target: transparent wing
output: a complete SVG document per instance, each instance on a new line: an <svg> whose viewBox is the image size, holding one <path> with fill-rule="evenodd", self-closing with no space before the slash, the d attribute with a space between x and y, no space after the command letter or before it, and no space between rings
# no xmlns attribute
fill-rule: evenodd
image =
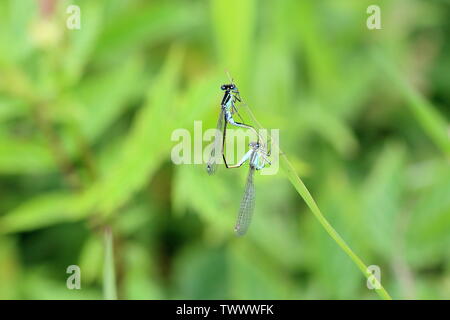
<svg viewBox="0 0 450 320"><path fill-rule="evenodd" d="M216 131L215 134L213 147L211 151L210 157L207 163L207 171L209 175L213 175L216 171L217 163L222 154L222 144L224 125L224 111L221 107L221 110L217 123Z"/></svg>
<svg viewBox="0 0 450 320"><path fill-rule="evenodd" d="M253 166L250 166L246 184L243 198L241 202L240 209L235 227L235 231L238 236L242 236L246 233L251 222L252 217L255 204L255 190L253 181L255 169Z"/></svg>

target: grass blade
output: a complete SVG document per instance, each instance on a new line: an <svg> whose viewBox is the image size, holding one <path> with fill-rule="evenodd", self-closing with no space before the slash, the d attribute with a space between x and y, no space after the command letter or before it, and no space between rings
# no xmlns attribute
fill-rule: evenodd
<svg viewBox="0 0 450 320"><path fill-rule="evenodd" d="M393 59L387 59L386 55L380 50L374 50L373 55L375 60L390 78L403 96L414 117L430 140L445 154L447 158L450 158L450 140L448 136L448 131L449 125L444 116L424 97L416 90L412 86L391 61Z"/></svg>
<svg viewBox="0 0 450 320"><path fill-rule="evenodd" d="M337 244L350 258L356 265L367 279L370 279L378 295L383 299L388 300L392 299L388 293L377 279L372 279L371 274L367 269L367 267L359 257L347 244L334 228L331 225L320 210L311 194L292 166L287 157L281 150L278 145L274 145L274 149L279 152L280 156L281 167L291 183L305 202L318 221L329 235ZM247 104L244 104L250 116L260 129L262 128L250 109ZM270 134L268 135L271 139Z"/></svg>
<svg viewBox="0 0 450 320"><path fill-rule="evenodd" d="M113 241L111 229L108 226L104 231L104 249L105 247L104 256L104 261L103 284L103 295L105 300L116 300L117 298L116 282L115 275L114 259L113 248Z"/></svg>

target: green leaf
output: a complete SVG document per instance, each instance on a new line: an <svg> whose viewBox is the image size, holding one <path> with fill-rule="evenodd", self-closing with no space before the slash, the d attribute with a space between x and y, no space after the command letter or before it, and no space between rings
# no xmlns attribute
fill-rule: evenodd
<svg viewBox="0 0 450 320"><path fill-rule="evenodd" d="M102 271L103 255L103 245L102 238L95 234L89 237L83 247L80 255L79 264L80 268L82 271L82 286L87 286L92 284L95 280L99 279Z"/></svg>
<svg viewBox="0 0 450 320"><path fill-rule="evenodd" d="M225 290L228 278L227 261L226 256L223 250L210 248L205 249L195 246L190 246L178 255L174 263L174 299L228 299L229 293Z"/></svg>
<svg viewBox="0 0 450 320"><path fill-rule="evenodd" d="M7 36L7 48L4 48L11 60L18 61L25 59L32 51L33 46L30 35L30 28L32 27L31 23L36 15L37 11L37 3L31 0L17 1L9 0L5 9L7 13L5 18L2 22L2 28L0 29L6 30Z"/></svg>
<svg viewBox="0 0 450 320"><path fill-rule="evenodd" d="M449 123L427 99L406 80L405 76L401 74L397 67L392 61L387 58L386 54L379 49L373 49L373 56L375 60L386 73L399 92L402 94L413 116L424 131L424 132L445 155L446 155L447 159L450 158L450 140L448 135Z"/></svg>
<svg viewBox="0 0 450 320"><path fill-rule="evenodd" d="M310 130L322 136L324 140L330 142L333 147L345 157L348 157L356 152L359 146L356 138L349 126L338 117L327 110L328 109L321 106L310 103L308 107L301 109L302 122L306 128L310 128Z"/></svg>
<svg viewBox="0 0 450 320"><path fill-rule="evenodd" d="M47 172L51 170L55 170L56 166L53 157L49 151L48 147L40 141L36 140L32 141L22 140L9 138L5 136L0 136L0 174L26 174Z"/></svg>
<svg viewBox="0 0 450 320"><path fill-rule="evenodd" d="M174 48L168 58L160 73L151 87L145 106L139 110L128 136L121 147L123 151L110 169L109 174L89 188L88 192L96 199L96 209L106 215L111 213L123 204L137 191L144 186L150 176L155 172L170 150L170 145L166 143L170 138L172 127L166 120L171 117L174 108L178 81L182 58L182 51L178 48Z"/></svg>
<svg viewBox="0 0 450 320"><path fill-rule="evenodd" d="M17 245L15 239L8 237L0 237L0 283L2 284L0 287L0 299L4 300L13 299L18 299L19 295L19 290L18 286L21 273L21 265L19 259L19 254Z"/></svg>
<svg viewBox="0 0 450 320"><path fill-rule="evenodd" d="M232 299L283 299L294 298L289 295L293 290L292 285L285 273L281 272L275 272L274 266L268 258L254 250L254 247L242 243L236 242L230 248L228 255L229 277L229 290Z"/></svg>
<svg viewBox="0 0 450 320"><path fill-rule="evenodd" d="M65 114L66 119L74 113L81 131L88 141L95 142L99 137L126 109L130 107L130 102L136 97L138 92L142 91L147 83L143 77L141 60L135 59L131 59L117 68L86 79L74 92L71 96L65 98L69 114Z"/></svg>
<svg viewBox="0 0 450 320"><path fill-rule="evenodd" d="M229 69L232 75L241 79L245 77L245 69L249 62L253 51L257 2L253 0L244 1L234 0L225 1L215 0L211 2L212 20L215 33L215 38L222 67Z"/></svg>
<svg viewBox="0 0 450 320"><path fill-rule="evenodd" d="M104 258L103 265L104 263L103 272L103 296L105 300L113 300L117 299L116 279L115 272L114 249L112 231L107 227L104 231Z"/></svg>
<svg viewBox="0 0 450 320"><path fill-rule="evenodd" d="M402 194L403 190L405 151L401 144L387 143L376 160L375 164L369 175L365 184L362 190L364 204L362 210L364 217L365 224L368 235L373 243L373 247L377 250L379 255L385 255L389 258L395 248L392 244L396 241L396 235L398 231L398 227L399 217L403 209L401 205L402 201Z"/></svg>
<svg viewBox="0 0 450 320"><path fill-rule="evenodd" d="M69 47L65 50L64 65L65 71L69 81L69 83L75 83L80 79L92 53L95 48L100 31L101 32L103 25L102 10L104 5L103 1L83 1L77 3L81 11L81 24L80 29L72 30L67 30Z"/></svg>
<svg viewBox="0 0 450 320"><path fill-rule="evenodd" d="M22 279L21 291L22 290L24 299L37 300L97 300L101 298L101 294L98 290L91 288L83 288L80 290L70 290L67 288L65 279L55 279L54 273L46 268L31 267L30 266ZM64 274L64 270L61 270L62 274Z"/></svg>
<svg viewBox="0 0 450 320"><path fill-rule="evenodd" d="M23 203L11 211L0 217L0 233L8 233L35 229L65 221L72 221L76 219L77 205L76 199L73 194L62 191L39 195Z"/></svg>
<svg viewBox="0 0 450 320"><path fill-rule="evenodd" d="M25 116L29 110L28 106L24 102L19 99L14 98L10 97L6 97L0 96L0 124L1 124L10 120L19 118Z"/></svg>
<svg viewBox="0 0 450 320"><path fill-rule="evenodd" d="M188 32L200 19L199 13L196 7L189 6L179 3L166 3L159 5L151 4L147 4L143 7L136 7L123 12L106 26L98 41L95 53L97 59L101 60L113 56L120 56L121 53L129 52L145 45L159 40L173 37Z"/></svg>
<svg viewBox="0 0 450 320"><path fill-rule="evenodd" d="M124 288L125 294L128 299L162 299L166 298L163 294L161 284L158 283L158 271L155 264L151 262L157 258L156 252L149 252L148 247L136 242L128 242L125 251L126 270L124 280Z"/></svg>
<svg viewBox="0 0 450 320"><path fill-rule="evenodd" d="M443 161L443 163L434 165L439 167L436 173L438 176L433 178L433 184L421 188L417 193L414 204L409 212L408 227L406 231L406 242L407 256L412 264L417 267L423 267L432 263L440 263L442 259L447 259L450 257L447 249L450 244L450 235L448 231L450 227L450 199L449 195L450 185L450 173L447 162ZM414 173L419 174L418 168L414 168Z"/></svg>

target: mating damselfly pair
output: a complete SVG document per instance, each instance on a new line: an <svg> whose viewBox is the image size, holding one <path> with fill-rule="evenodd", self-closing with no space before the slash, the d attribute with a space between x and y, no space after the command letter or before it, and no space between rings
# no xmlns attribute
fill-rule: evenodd
<svg viewBox="0 0 450 320"><path fill-rule="evenodd" d="M237 87L231 79L231 83L222 85L221 89L224 93L220 107L220 112L217 124L213 147L207 165L207 172L211 175L215 173L220 157L222 157L226 168L238 168L248 161L249 165L249 170L243 197L241 203L235 227L236 234L240 236L244 235L247 231L251 221L255 205L255 198L254 175L255 171L263 169L267 165L271 164L269 159L270 153L263 142L263 140L255 128L251 125L245 124L237 109L236 104L242 101ZM257 140L249 143L249 150L236 165L229 165L226 159L224 150L225 148L227 125L229 124L238 127L251 130L256 134ZM234 115L239 116L241 122L235 121Z"/></svg>

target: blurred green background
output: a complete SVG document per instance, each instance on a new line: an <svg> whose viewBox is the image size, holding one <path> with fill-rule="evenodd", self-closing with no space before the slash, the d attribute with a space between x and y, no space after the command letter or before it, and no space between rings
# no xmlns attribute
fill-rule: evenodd
<svg viewBox="0 0 450 320"><path fill-rule="evenodd" d="M193 120L203 120L203 130L215 127L221 95L220 85L228 81L224 69L230 70L244 98L264 127L280 129L280 144L313 195L325 216L366 264L381 266L381 282L395 299L450 299L450 154L448 118L450 113L450 1L376 0L281 1L231 0L194 1L94 0L61 1L8 0L0 1L0 299L97 299L114 296L114 282L120 299L378 299L358 269L321 227L283 173L270 176L256 175L256 211L248 235L237 239L232 231L248 170L219 170L215 177L208 176L203 165L174 165L171 160L171 132L178 127L193 131ZM366 8L373 3L381 7L382 30L368 30ZM66 29L67 8L72 2L81 8L81 30ZM82 290L66 289L67 266L80 265ZM114 261L106 249L111 245L103 230L112 230Z"/></svg>

